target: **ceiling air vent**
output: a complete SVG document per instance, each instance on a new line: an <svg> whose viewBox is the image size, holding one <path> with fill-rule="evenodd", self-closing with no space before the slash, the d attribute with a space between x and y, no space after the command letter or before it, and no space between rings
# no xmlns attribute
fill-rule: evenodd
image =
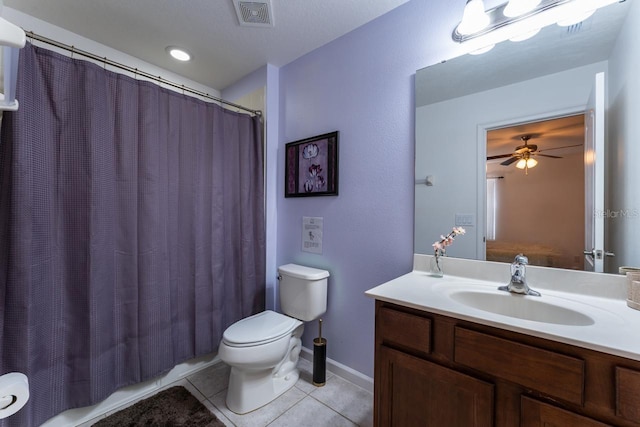
<svg viewBox="0 0 640 427"><path fill-rule="evenodd" d="M567 26L567 33L570 34L575 34L581 31L582 29L582 22L578 22L580 23L569 25L571 26Z"/></svg>
<svg viewBox="0 0 640 427"><path fill-rule="evenodd" d="M251 1L233 0L235 9L238 16L239 24L243 26L270 27L274 26L271 2L271 0L255 1Z"/></svg>

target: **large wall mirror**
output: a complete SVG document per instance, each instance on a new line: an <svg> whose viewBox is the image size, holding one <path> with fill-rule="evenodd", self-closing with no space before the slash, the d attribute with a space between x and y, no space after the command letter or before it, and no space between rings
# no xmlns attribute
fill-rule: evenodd
<svg viewBox="0 0 640 427"><path fill-rule="evenodd" d="M640 5L629 0L599 9L590 19L572 27L549 26L531 39L521 42L504 42L483 55L466 55L419 70L416 74L416 98L415 233L415 253L433 254L432 243L457 224L468 229L447 251L447 256L507 262L520 252L527 254L534 265L617 273L619 266L640 266L640 169L636 164L640 159L640 101ZM595 182L590 164L594 156L590 143L591 135L599 132L603 135L604 149L597 157L605 159L604 171ZM585 256L596 220L602 220L604 240L600 254ZM591 93L601 89L603 124L596 126L590 99ZM604 206L594 209L589 198L594 187L603 186ZM599 269L588 261L602 256Z"/></svg>

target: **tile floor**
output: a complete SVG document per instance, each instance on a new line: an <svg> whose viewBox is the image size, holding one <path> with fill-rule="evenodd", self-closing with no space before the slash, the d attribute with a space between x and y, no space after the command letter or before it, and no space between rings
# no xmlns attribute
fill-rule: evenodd
<svg viewBox="0 0 640 427"><path fill-rule="evenodd" d="M324 427L359 426L368 427L373 425L373 397L370 392L328 371L324 387L317 387L312 384L312 362L301 358L299 364L300 378L296 385L269 404L245 415L238 415L226 409L225 400L230 367L222 363L211 366L183 379L168 385L166 388L177 385L184 386L220 419L226 426L249 427L259 427L263 426L276 427L299 426L311 427L320 426Z"/></svg>

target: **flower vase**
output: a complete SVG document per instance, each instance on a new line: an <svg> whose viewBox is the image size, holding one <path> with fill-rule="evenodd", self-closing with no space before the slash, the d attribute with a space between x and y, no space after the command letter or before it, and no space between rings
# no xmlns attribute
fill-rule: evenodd
<svg viewBox="0 0 640 427"><path fill-rule="evenodd" d="M440 257L442 256L437 253L431 258L430 265L430 276L435 277L443 277L444 274L441 266Z"/></svg>

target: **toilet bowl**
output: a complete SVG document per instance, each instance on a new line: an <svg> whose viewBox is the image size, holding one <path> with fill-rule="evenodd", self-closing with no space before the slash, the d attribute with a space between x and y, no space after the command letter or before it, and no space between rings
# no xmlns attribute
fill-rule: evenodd
<svg viewBox="0 0 640 427"><path fill-rule="evenodd" d="M304 329L304 321L314 320L326 311L326 299L327 271L291 264L279 268L280 278L280 298L283 314L268 310L240 320L227 328L224 333L218 352L220 359L231 367L226 400L227 407L235 413L244 414L267 404L292 387L299 378L299 372L296 368L301 348L301 339Z"/></svg>
<svg viewBox="0 0 640 427"><path fill-rule="evenodd" d="M264 311L235 323L225 331L218 353L221 359L231 367L226 403L229 409L236 413L243 414L267 404L295 384L299 377L296 367L301 347L301 338L304 326L303 322L272 311Z"/></svg>

